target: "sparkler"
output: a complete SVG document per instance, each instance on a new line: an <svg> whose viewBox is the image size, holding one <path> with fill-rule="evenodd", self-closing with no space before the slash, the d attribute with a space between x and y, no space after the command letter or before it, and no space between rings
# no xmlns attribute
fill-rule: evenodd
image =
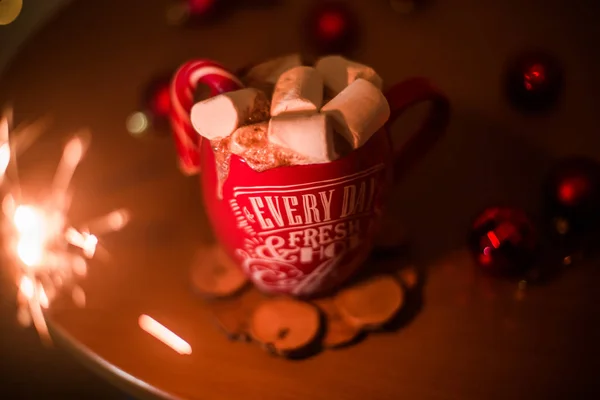
<svg viewBox="0 0 600 400"><path fill-rule="evenodd" d="M187 342L163 325L151 317L143 313L138 320L139 327L157 339L162 342L181 355L188 355L192 354L192 348Z"/></svg>
<svg viewBox="0 0 600 400"><path fill-rule="evenodd" d="M63 289L70 289L74 304L85 307L85 292L76 282L76 277L85 277L87 270L87 261L93 257L99 245L98 235L123 229L129 219L126 210L116 210L87 225L95 227L93 234L88 228L77 229L69 225L66 217L70 204L69 187L72 176L85 154L89 143L89 135L83 132L73 136L65 146L48 196L40 202L32 204L22 204L16 163L18 155L33 143L47 123L41 121L10 131L11 112L6 112L0 119L0 184L9 191L2 201L2 210L6 218L2 225L6 250L11 265L16 267L17 300L18 306L17 318L22 325L34 325L42 339L50 340L43 310L48 308ZM9 176L12 168L15 177Z"/></svg>

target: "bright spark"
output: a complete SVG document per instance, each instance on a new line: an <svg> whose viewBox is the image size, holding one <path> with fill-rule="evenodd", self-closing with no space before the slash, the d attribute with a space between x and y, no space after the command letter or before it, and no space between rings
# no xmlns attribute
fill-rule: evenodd
<svg viewBox="0 0 600 400"><path fill-rule="evenodd" d="M28 300L33 298L34 296L34 285L32 281L29 277L25 276L23 276L20 283L19 288L21 292L25 297Z"/></svg>
<svg viewBox="0 0 600 400"><path fill-rule="evenodd" d="M10 161L11 157L11 153L9 141L9 116L3 116L0 120L0 181L3 179Z"/></svg>
<svg viewBox="0 0 600 400"><path fill-rule="evenodd" d="M19 233L29 235L41 234L46 222L43 213L39 210L32 206L26 205L19 205L16 209L13 216L13 220L15 227Z"/></svg>
<svg viewBox="0 0 600 400"><path fill-rule="evenodd" d="M53 184L53 200L58 204L64 203L64 199L66 198L66 193L73 175L79 163L86 152L89 141L89 134L83 132L72 137L63 149L63 154L56 171Z"/></svg>
<svg viewBox="0 0 600 400"><path fill-rule="evenodd" d="M39 290L38 288L39 294L39 302L41 307L44 308L48 308L50 304L49 305L49 300L44 289L42 285L39 285Z"/></svg>
<svg viewBox="0 0 600 400"><path fill-rule="evenodd" d="M189 355L193 352L191 346L185 341L163 325L148 315L143 314L139 317L138 322L141 329L142 329L171 348L178 353L184 355Z"/></svg>
<svg viewBox="0 0 600 400"><path fill-rule="evenodd" d="M7 193L2 200L2 210L6 217L3 228L7 252L17 270L18 302L19 306L17 316L19 322L26 326L33 323L42 339L49 339L48 332L43 311L51 306L60 289L70 288L72 301L79 307L85 307L86 297L84 290L74 282L76 277L85 277L87 273L87 259L94 257L99 241L97 235L121 230L127 223L129 214L124 210L117 210L95 220L104 222L98 226L102 229L93 233L86 229L77 229L68 225L66 216L69 203L67 193L72 178L88 147L89 135L81 133L72 137L65 146L52 185L52 196L37 204L20 204L20 196ZM9 136L10 116L6 115L0 119L0 182L6 182L11 170L16 174L16 144L21 144L24 148L29 147L40 134L46 123L37 122L20 129L16 138ZM21 193L17 182L10 186L13 193ZM12 164L12 170L8 168Z"/></svg>

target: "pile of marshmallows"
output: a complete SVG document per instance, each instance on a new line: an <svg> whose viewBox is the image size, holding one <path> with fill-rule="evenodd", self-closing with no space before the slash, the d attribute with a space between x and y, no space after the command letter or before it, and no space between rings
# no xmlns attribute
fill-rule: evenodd
<svg viewBox="0 0 600 400"><path fill-rule="evenodd" d="M256 129L265 129L269 143L292 151L300 155L306 164L331 162L340 156L334 147L334 131L342 135L354 149L364 145L388 120L390 113L389 105L381 90L383 81L372 68L346 59L340 56L327 56L318 60L314 67L303 66L299 55L292 55L269 61L252 69L247 76L266 84L275 83L270 104L263 91L251 87L231 92L224 93L195 104L191 111L191 122L198 133L209 140L219 140L230 136L240 128L251 124ZM332 99L323 106L324 94Z"/></svg>

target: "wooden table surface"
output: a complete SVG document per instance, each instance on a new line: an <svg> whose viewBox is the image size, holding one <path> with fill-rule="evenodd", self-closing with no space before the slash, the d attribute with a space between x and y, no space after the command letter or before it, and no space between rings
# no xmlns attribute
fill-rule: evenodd
<svg viewBox="0 0 600 400"><path fill-rule="evenodd" d="M403 19L391 13L386 3L354 2L368 28L356 57L373 65L389 83L417 73L429 76L448 92L456 109L447 137L394 195L403 206L391 218L411 232L416 260L426 273L420 311L396 332L369 336L365 341L343 350L327 351L300 362L274 358L255 345L229 342L210 321L208 310L189 288L187 269L195 247L212 239L196 179L181 176L175 166L175 157L169 136L130 137L124 128L125 117L136 108L140 91L151 77L194 56L213 58L235 69L244 64L302 48L300 37L294 30L306 3L292 0L270 8L239 10L220 23L197 29L174 29L164 24L165 1L75 1L23 48L2 81L0 100L13 102L17 122L50 113L55 120L50 130L19 160L24 191L31 194L48 186L63 143L73 131L86 126L93 132L92 148L75 176L72 220L78 223L123 206L131 211L132 221L124 231L103 238L110 257L93 261L83 285L87 294L87 308L81 310L67 304L51 310L50 320L56 339L89 366L141 396L192 399L521 399L583 399L600 397L598 377L600 355L599 268L592 260L568 268L557 281L518 293L516 283L482 277L461 248L470 219L481 207L496 202L517 204L536 214L538 199L537 185L554 157L576 152L594 155L600 148L600 135L587 133L595 118L590 103L600 87L597 76L588 75L584 83L576 74L562 110L554 116L536 120L524 119L504 104L497 81L506 57L521 46L525 37L555 49L576 73L595 70L584 39L593 28L578 24L567 38L556 32L557 21L574 21L575 10L563 10L553 2L544 2L553 20L527 25L526 19L536 14L536 1L481 5L477 1L436 2L420 15ZM153 316L188 341L194 350L191 356L180 356L138 328L137 319L143 313ZM480 18L462 16L468 9ZM290 32L290 38L272 32Z"/></svg>

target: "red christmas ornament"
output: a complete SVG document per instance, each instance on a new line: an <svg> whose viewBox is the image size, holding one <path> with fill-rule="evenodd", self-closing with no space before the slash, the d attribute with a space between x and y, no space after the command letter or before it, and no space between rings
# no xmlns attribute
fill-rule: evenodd
<svg viewBox="0 0 600 400"><path fill-rule="evenodd" d="M192 22L206 21L222 8L223 2L218 0L177 0L175 3L171 4L167 10L167 22L172 25L179 26Z"/></svg>
<svg viewBox="0 0 600 400"><path fill-rule="evenodd" d="M306 35L315 49L320 53L343 53L348 51L355 47L357 38L358 24L354 15L345 3L338 1L322 0L317 2L310 8L306 22Z"/></svg>
<svg viewBox="0 0 600 400"><path fill-rule="evenodd" d="M509 275L523 271L532 265L535 260L538 244L535 230L527 215L522 210L505 207L492 207L483 211L474 221L470 234L469 245L476 262L488 273Z"/></svg>
<svg viewBox="0 0 600 400"><path fill-rule="evenodd" d="M546 216L554 232L563 237L570 236L574 238L598 230L600 223L600 163L586 157L569 157L558 162L551 170L546 178L544 185L544 203Z"/></svg>
<svg viewBox="0 0 600 400"><path fill-rule="evenodd" d="M166 121L168 118L171 110L170 89L170 85L172 74L166 74L158 77L149 82L142 96L143 108L146 111L153 122Z"/></svg>
<svg viewBox="0 0 600 400"><path fill-rule="evenodd" d="M216 0L187 0L187 5L190 15L197 16L203 16L209 12L213 10L217 2Z"/></svg>
<svg viewBox="0 0 600 400"><path fill-rule="evenodd" d="M156 128L160 131L169 132L169 117L171 110L170 85L172 74L165 74L157 77L149 82L143 91L141 97L141 110L132 113L126 120L126 129L133 135L142 135L152 126Z"/></svg>
<svg viewBox="0 0 600 400"><path fill-rule="evenodd" d="M526 90L531 91L539 90L545 84L547 79L546 68L543 64L539 63L534 63L534 64L527 66L523 72L523 84Z"/></svg>
<svg viewBox="0 0 600 400"><path fill-rule="evenodd" d="M507 95L512 105L521 111L526 112L537 112L546 111L556 106L564 87L564 74L559 61L553 56L544 52L537 51L533 52L526 52L518 55L509 63L506 74L506 85Z"/></svg>
<svg viewBox="0 0 600 400"><path fill-rule="evenodd" d="M327 10L321 14L318 20L318 32L322 39L328 41L335 40L344 34L346 27L346 23L345 16L337 10Z"/></svg>

